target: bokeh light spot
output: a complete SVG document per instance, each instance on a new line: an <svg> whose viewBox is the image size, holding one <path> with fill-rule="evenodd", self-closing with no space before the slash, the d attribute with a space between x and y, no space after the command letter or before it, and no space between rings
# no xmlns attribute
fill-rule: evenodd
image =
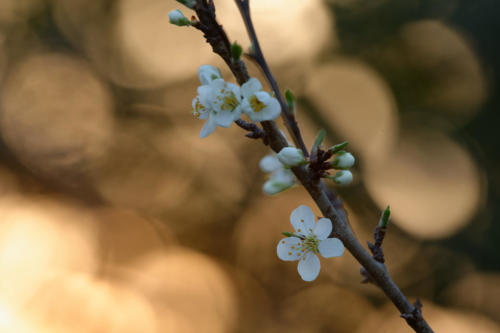
<svg viewBox="0 0 500 333"><path fill-rule="evenodd" d="M481 192L481 186L479 170L467 151L443 134L431 130L414 132L408 130L401 139L397 150L383 162L367 164L364 174L367 188L380 208L390 204L394 223L414 236L429 239L443 238L453 234L466 225L480 204Z"/></svg>

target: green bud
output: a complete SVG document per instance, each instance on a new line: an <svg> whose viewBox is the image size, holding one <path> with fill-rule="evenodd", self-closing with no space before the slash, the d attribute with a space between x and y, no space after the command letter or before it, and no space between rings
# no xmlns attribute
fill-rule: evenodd
<svg viewBox="0 0 500 333"><path fill-rule="evenodd" d="M289 107L289 108L293 108L295 104L296 100L296 98L293 93L289 90L287 89L285 92L285 96L287 103Z"/></svg>
<svg viewBox="0 0 500 333"><path fill-rule="evenodd" d="M391 212L390 211L390 207L389 204L383 212L379 221L378 227L385 228L388 224L390 217Z"/></svg>
<svg viewBox="0 0 500 333"><path fill-rule="evenodd" d="M236 42L234 42L231 46L231 54L233 61L239 61L243 52L242 47Z"/></svg>
<svg viewBox="0 0 500 333"><path fill-rule="evenodd" d="M344 148L349 144L347 141L345 141L341 143L333 146L329 148L329 151L333 154L334 154L340 151Z"/></svg>

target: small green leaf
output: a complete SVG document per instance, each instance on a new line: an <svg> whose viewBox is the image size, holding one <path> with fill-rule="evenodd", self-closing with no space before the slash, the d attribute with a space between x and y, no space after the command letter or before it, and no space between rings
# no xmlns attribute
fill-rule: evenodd
<svg viewBox="0 0 500 333"><path fill-rule="evenodd" d="M341 143L333 146L329 148L329 151L333 154L334 154L340 151L344 148L349 144L347 141L345 141Z"/></svg>
<svg viewBox="0 0 500 333"><path fill-rule="evenodd" d="M318 133L314 142L313 146L311 150L312 153L316 152L319 146L321 146L322 143L326 134L326 131L323 129L321 129Z"/></svg>
<svg viewBox="0 0 500 333"><path fill-rule="evenodd" d="M384 228L388 225L390 217L391 212L390 211L390 207L389 204L383 212L379 221L378 227L383 228Z"/></svg>
<svg viewBox="0 0 500 333"><path fill-rule="evenodd" d="M240 60L243 50L241 46L235 41L231 46L231 54L233 61L236 61Z"/></svg>
<svg viewBox="0 0 500 333"><path fill-rule="evenodd" d="M290 107L294 105L296 100L296 98L293 93L289 90L287 89L285 92L285 97L287 102L289 106Z"/></svg>

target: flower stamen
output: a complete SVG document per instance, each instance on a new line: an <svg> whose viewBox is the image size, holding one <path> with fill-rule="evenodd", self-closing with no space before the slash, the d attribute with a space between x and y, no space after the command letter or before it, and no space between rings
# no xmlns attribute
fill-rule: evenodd
<svg viewBox="0 0 500 333"><path fill-rule="evenodd" d="M252 95L249 100L249 103L254 112L259 112L267 106L257 98L256 95Z"/></svg>

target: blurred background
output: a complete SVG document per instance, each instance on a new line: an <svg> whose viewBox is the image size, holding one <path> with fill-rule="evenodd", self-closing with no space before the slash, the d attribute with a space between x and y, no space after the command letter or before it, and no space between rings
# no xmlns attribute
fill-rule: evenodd
<svg viewBox="0 0 500 333"><path fill-rule="evenodd" d="M360 284L359 266L349 254L326 261L316 282L304 283L297 273L295 263L280 262L274 251L283 231L290 231L289 214L298 204L307 204L320 214L300 186L272 198L260 191L266 176L258 168L258 162L269 150L258 142L247 139L239 128L220 129L203 141L198 136L203 123L191 117L191 101L196 94L198 65L219 65L227 81L232 77L196 30L169 25L168 11L182 6L172 0L0 0L0 332L24 333L69 332L213 333L252 332L410 332L394 308L374 286ZM388 268L409 298L422 297L424 315L437 332L500 332L500 205L500 147L499 114L500 44L498 40L500 5L494 0L251 0L253 14L264 52L282 88L292 89L299 99L298 117L308 146L320 128L326 128L331 145L347 139L357 158L354 185L340 189L353 227L361 242L369 241L382 209L390 203L394 218L384 244ZM232 0L215 0L219 18L231 38L246 47L250 45ZM249 63L250 74L261 77L257 67Z"/></svg>

